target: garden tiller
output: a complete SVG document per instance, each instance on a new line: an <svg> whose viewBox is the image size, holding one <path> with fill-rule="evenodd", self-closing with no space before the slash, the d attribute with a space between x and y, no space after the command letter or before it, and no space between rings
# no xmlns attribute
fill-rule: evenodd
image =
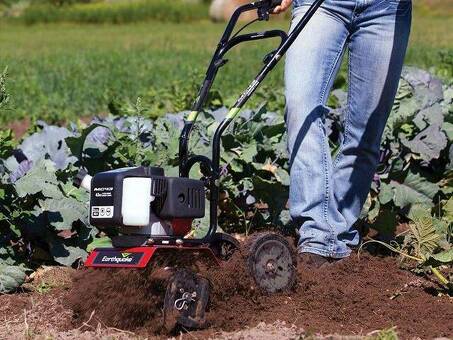
<svg viewBox="0 0 453 340"><path fill-rule="evenodd" d="M90 223L100 229L115 228L118 235L112 238L113 248L100 248L93 250L84 264L89 267L145 268L157 253L170 259L183 258L203 254L222 269L222 261L228 260L234 250L240 246L234 237L218 231L218 218L221 136L266 76L279 62L324 0L315 0L296 27L288 34L281 30L271 30L260 32L239 34L245 26L233 34L234 29L241 14L248 11L257 11L257 20L268 20L274 8L280 4L282 0L263 0L240 6L233 14L217 47L192 110L185 121L179 140L179 177L166 177L161 167L130 167L99 173L92 177L82 170L76 178L76 184L90 191ZM215 131L212 143L212 159L202 155L189 155L188 146L190 135L198 115L205 103L212 85L219 69L226 64L225 53L240 43L277 37L281 43L276 49L265 56L263 68L239 98ZM290 289L295 281L295 258L289 244L285 238L276 233L261 233L252 238L248 251L247 266L250 274L259 288L268 293ZM175 266L168 284L164 301L164 319L168 328L178 324L185 327L194 328L202 327L205 322L205 313L209 296L209 282L197 273ZM205 200L209 200L209 229L201 239L190 236L193 220L205 216ZM199 164L203 176L201 180L188 178L189 173L194 164Z"/></svg>

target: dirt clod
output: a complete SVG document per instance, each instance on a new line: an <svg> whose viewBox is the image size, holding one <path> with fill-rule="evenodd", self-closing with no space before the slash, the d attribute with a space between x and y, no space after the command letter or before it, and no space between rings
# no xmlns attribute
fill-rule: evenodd
<svg viewBox="0 0 453 340"><path fill-rule="evenodd" d="M74 326L79 326L85 323L93 325L100 323L109 327L130 330L146 327L150 333L158 333L161 325L163 297L164 297L166 276L163 270L150 267L146 270L134 269L105 269L101 270L87 269L80 272L74 277L73 287L68 296L68 304L74 312Z"/></svg>

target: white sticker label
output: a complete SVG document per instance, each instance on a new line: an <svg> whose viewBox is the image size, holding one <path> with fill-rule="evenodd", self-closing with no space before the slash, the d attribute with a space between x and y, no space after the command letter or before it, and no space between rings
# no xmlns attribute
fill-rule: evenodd
<svg viewBox="0 0 453 340"><path fill-rule="evenodd" d="M93 190L95 194L95 197L112 197L113 195L114 188L112 187L94 187Z"/></svg>
<svg viewBox="0 0 453 340"><path fill-rule="evenodd" d="M114 210L114 206L92 206L91 209L91 217L94 218L112 218L113 216Z"/></svg>

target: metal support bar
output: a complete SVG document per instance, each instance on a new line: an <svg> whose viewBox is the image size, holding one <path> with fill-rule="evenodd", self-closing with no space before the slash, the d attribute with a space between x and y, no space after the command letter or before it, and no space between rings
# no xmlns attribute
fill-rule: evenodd
<svg viewBox="0 0 453 340"><path fill-rule="evenodd" d="M192 129L199 113L206 102L210 90L220 67L222 67L225 63L222 58L231 48L243 42L279 37L281 38L280 47L283 43L283 40L286 39L286 33L280 30L273 30L265 32L250 34L245 34L231 38L233 32L239 18L242 13L254 10L258 10L259 20L265 20L269 17L263 17L264 13L268 13L282 1L274 0L263 0L243 5L237 8L230 19L213 56L207 70L206 75L197 97L192 107L192 111L185 123L179 139L179 162L180 160L179 172L181 177L183 173L188 173L190 170L185 169L188 156L188 146Z"/></svg>
<svg viewBox="0 0 453 340"><path fill-rule="evenodd" d="M219 201L220 158L221 136L268 74L274 68L297 38L312 17L325 0L315 0L299 22L289 35L279 30L239 35L230 39L231 35L240 15L244 12L257 9L261 20L267 20L268 15L273 8L282 2L278 0L264 0L240 6L234 13L227 26L209 66L205 79L193 107L193 112L185 123L180 139L180 176L187 176L191 168L196 162L207 163L205 159L193 157L191 161L188 160L188 144L192 128L198 114L205 102L219 68L224 65L223 57L227 51L236 45L243 42L275 37L281 37L281 44L272 54L256 77L238 99L228 114L215 131L212 147L211 174L209 183L210 195L210 222L209 229L205 237L199 241L208 243L216 232L218 220L217 213Z"/></svg>

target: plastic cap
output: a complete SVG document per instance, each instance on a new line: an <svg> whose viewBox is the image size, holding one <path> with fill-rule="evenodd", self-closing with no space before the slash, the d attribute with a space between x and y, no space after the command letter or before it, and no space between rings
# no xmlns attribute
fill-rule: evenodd
<svg viewBox="0 0 453 340"><path fill-rule="evenodd" d="M83 180L88 174L87 170L82 168L78 171L78 172L76 176L74 177L73 181L73 185L78 188L80 188L81 185Z"/></svg>

